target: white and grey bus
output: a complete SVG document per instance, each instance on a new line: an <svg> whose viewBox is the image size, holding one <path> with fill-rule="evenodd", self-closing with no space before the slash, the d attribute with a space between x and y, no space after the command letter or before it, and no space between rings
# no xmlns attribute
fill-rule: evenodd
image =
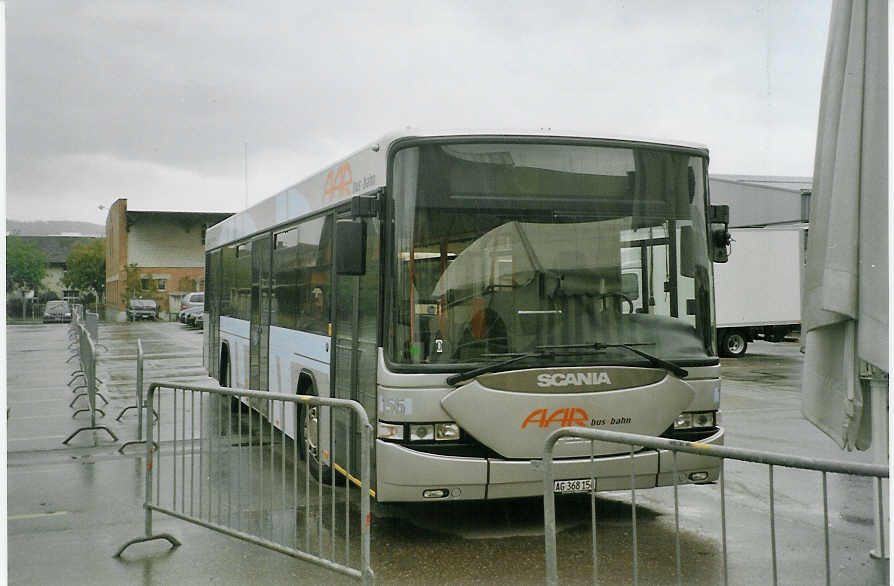
<svg viewBox="0 0 894 586"><path fill-rule="evenodd" d="M715 338L712 263L724 261L728 209L709 205L706 148L688 143L547 133L407 132L383 137L319 173L208 229L206 236L206 351L208 372L226 386L353 399L364 405L375 431L373 490L378 502L522 497L542 494L542 473L538 467L547 434L562 426L583 426L720 444L725 433L718 423L720 380ZM274 409L262 415L303 445L324 470L357 476L359 457L351 421L310 408L298 413ZM589 487L591 444L563 440L557 448L556 491L569 492ZM594 448L599 491L630 487L631 458L627 447L597 443ZM672 484L672 454L643 448L632 457L636 485L641 488ZM714 458L679 455L678 482L709 482L717 478L720 464Z"/></svg>

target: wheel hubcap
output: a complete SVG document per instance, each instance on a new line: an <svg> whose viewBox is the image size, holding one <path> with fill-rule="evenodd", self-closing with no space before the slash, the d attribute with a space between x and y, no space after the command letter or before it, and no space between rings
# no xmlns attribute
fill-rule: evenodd
<svg viewBox="0 0 894 586"><path fill-rule="evenodd" d="M304 442L308 453L316 460L318 457L317 439L318 435L318 410L316 406L311 406L306 409L306 414L304 430Z"/></svg>
<svg viewBox="0 0 894 586"><path fill-rule="evenodd" d="M728 350L732 353L736 353L741 352L744 345L744 339L740 336L732 336L728 338L727 345Z"/></svg>

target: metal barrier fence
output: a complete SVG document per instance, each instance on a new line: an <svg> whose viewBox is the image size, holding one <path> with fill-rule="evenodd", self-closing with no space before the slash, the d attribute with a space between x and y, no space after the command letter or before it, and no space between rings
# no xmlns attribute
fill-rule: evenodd
<svg viewBox="0 0 894 586"><path fill-rule="evenodd" d="M99 338L99 329L98 325L99 319L99 314L87 311L84 321L87 329L96 347L102 347L104 350L109 351L107 347L100 343Z"/></svg>
<svg viewBox="0 0 894 586"><path fill-rule="evenodd" d="M117 442L117 437L108 427L96 425L96 413L100 412L104 417L104 412L96 406L96 397L99 396L105 403L109 403L97 390L98 379L96 375L96 353L94 343L87 330L82 323L77 323L77 355L79 359L80 370L73 372L74 377L69 381L69 386L82 377L84 384L74 387L73 392L83 389L86 391L75 396L70 404L71 408L79 398L86 396L88 400L88 408L76 410L72 417L76 417L79 413L90 412L90 425L76 430L61 443L66 444L78 434L83 431L92 430L105 430Z"/></svg>
<svg viewBox="0 0 894 586"><path fill-rule="evenodd" d="M146 434L145 535L125 543L115 555L120 556L130 545L163 538L176 547L180 542L169 533L153 533L152 514L158 512L289 555L369 583L373 580L370 557L370 458L372 427L362 406L355 401L154 381L148 388L147 407L143 412ZM287 437L282 427L300 422L300 413L312 406L330 418L354 422L360 432L360 480L349 474L327 476L321 461L315 458L310 443ZM345 462L351 462L351 424L342 436L334 433L333 442ZM360 515L351 506L352 484L359 487ZM149 406L154 406L159 418L149 423Z"/></svg>
<svg viewBox="0 0 894 586"><path fill-rule="evenodd" d="M777 562L776 525L774 502L774 466L821 472L822 476L826 584L831 584L831 572L827 473L873 477L877 479L878 503L883 502L881 479L890 477L886 466L802 457L744 449L711 445L604 430L568 427L556 430L546 439L543 460L544 482L544 522L546 569L546 580L549 585L558 585L555 491L553 469L553 449L561 438L573 438L614 443L629 446L631 461L632 543L633 553L633 583L638 584L638 552L636 518L636 492L633 463L635 450L642 448L671 451L673 458L676 582L682 584L679 515L677 453L716 457L721 459L720 478L721 537L723 557L723 583L728 584L727 535L724 461L728 459L767 465L769 469L769 511L773 585L778 581ZM598 583L595 500L598 477L590 477L590 485L593 583ZM884 533L877 537L884 543ZM591 456L591 463L598 461Z"/></svg>
<svg viewBox="0 0 894 586"><path fill-rule="evenodd" d="M135 404L123 408L116 418L116 421L120 421L122 416L128 411L132 409L136 409L137 415L137 439L123 443L119 449L119 453L123 453L124 449L131 445L143 444L146 441L143 434L143 420L142 409L144 405L143 399L144 387L144 353L141 338L138 338L137 343L136 374L136 393L135 391L136 400ZM157 417L157 413L152 409L153 417Z"/></svg>
<svg viewBox="0 0 894 586"><path fill-rule="evenodd" d="M99 392L98 387L103 383L96 374L97 353L95 351L95 344L85 327L84 321L80 321L75 329L74 341L69 347L72 353L67 362L78 357L79 368L71 372L72 379L67 383L69 387L79 379L84 383L73 387L72 394L84 389L83 393L77 394L71 402L69 406L73 408L78 399L84 396L88 396L88 401L91 393L88 380L93 382L93 395L102 399L104 404L108 404L107 399ZM88 367L92 363L92 376L88 377ZM90 340L91 345L87 345L85 340ZM75 416L82 411L76 411ZM104 417L105 413L99 410Z"/></svg>

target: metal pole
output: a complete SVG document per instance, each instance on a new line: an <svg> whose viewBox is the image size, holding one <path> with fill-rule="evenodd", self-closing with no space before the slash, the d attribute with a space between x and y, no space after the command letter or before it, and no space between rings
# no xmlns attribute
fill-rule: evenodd
<svg viewBox="0 0 894 586"><path fill-rule="evenodd" d="M728 569L727 546L726 517L725 492L725 459L722 459L721 462L719 475L720 487L721 521L722 541L724 585L728 585Z"/></svg>
<svg viewBox="0 0 894 586"><path fill-rule="evenodd" d="M886 374L874 367L870 367L872 371L869 383L871 394L870 398L872 407L872 438L873 460L875 464L887 466L889 446L888 427L889 416L888 411L888 378ZM888 559L890 555L890 546L885 538L888 533L889 524L883 480L876 477L873 495L874 507L875 548L870 553L872 557L880 559Z"/></svg>
<svg viewBox="0 0 894 586"><path fill-rule="evenodd" d="M363 423L361 465L362 482L361 495L361 521L362 525L361 534L362 538L361 551L361 558L363 577L363 583L367 585L373 583L374 576L372 571L370 555L370 527L371 523L370 508L371 466L370 459L372 428L365 413L360 407Z"/></svg>
<svg viewBox="0 0 894 586"><path fill-rule="evenodd" d="M150 387L148 394L148 405L150 406L145 413L147 418L146 427L147 432L146 451L145 501L144 504L146 537L152 537L152 511L150 507L153 495L153 481L152 477L153 463L153 443L154 435L153 431L154 427L152 423L149 419L149 409L151 409L152 401L155 391L155 387Z"/></svg>
<svg viewBox="0 0 894 586"><path fill-rule="evenodd" d="M634 446L630 444L630 459L631 465L630 470L631 492L631 512L632 534L633 566L633 582L635 586L638 585L638 554L637 531L636 495L635 476L635 461Z"/></svg>
<svg viewBox="0 0 894 586"><path fill-rule="evenodd" d="M138 338L137 347L137 378L136 382L137 388L137 401L138 425L138 429L137 440L143 440L143 422L141 414L142 407L143 383L143 351L140 337Z"/></svg>
<svg viewBox="0 0 894 586"><path fill-rule="evenodd" d="M677 584L682 585L681 562L680 531L679 524L679 505L678 482L678 474L677 451L672 451L673 467L673 471L674 507L675 529L675 550L676 562Z"/></svg>
<svg viewBox="0 0 894 586"><path fill-rule="evenodd" d="M826 585L830 586L831 580L829 534L828 496L827 477L827 473L822 471L823 505L824 541L825 551L825 561Z"/></svg>
<svg viewBox="0 0 894 586"><path fill-rule="evenodd" d="M553 489L553 459L552 452L554 444L548 440L543 458L544 478L544 527L546 562L546 583L550 586L557 586L558 582L557 569L557 552L555 518L555 497Z"/></svg>
<svg viewBox="0 0 894 586"><path fill-rule="evenodd" d="M598 584L598 561L596 512L596 498L597 490L595 466L595 443L591 439L590 444L590 459L589 463L591 475L590 476L591 484L590 495L591 517L591 526L592 530L591 541L591 550L593 570L593 585Z"/></svg>
<svg viewBox="0 0 894 586"><path fill-rule="evenodd" d="M777 576L776 540L775 523L774 490L774 483L773 466L772 463L769 467L769 497L771 542L773 582L774 586L778 583Z"/></svg>

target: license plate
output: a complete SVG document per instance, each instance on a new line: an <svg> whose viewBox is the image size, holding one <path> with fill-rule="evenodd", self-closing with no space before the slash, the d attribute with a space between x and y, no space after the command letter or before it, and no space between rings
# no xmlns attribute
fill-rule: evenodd
<svg viewBox="0 0 894 586"><path fill-rule="evenodd" d="M591 477L586 479L568 480L560 480L554 481L554 493L570 493L589 492L592 488L592 481Z"/></svg>

